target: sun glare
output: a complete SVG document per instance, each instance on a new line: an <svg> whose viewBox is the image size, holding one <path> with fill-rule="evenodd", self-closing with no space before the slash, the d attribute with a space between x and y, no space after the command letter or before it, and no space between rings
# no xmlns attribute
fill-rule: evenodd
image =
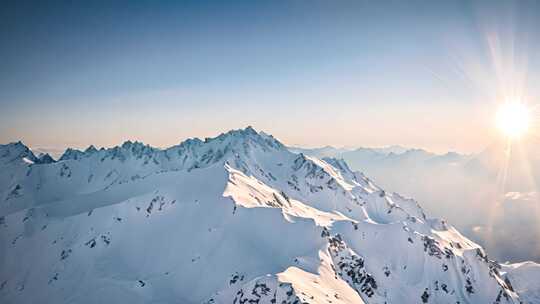
<svg viewBox="0 0 540 304"><path fill-rule="evenodd" d="M528 130L529 126L529 111L527 107L523 104L519 102L508 102L501 105L498 110L496 118L497 126L502 133L507 136L511 138L518 138L522 136Z"/></svg>

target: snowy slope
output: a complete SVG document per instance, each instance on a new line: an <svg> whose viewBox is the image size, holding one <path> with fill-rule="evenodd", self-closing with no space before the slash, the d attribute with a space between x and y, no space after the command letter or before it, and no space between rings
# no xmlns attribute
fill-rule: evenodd
<svg viewBox="0 0 540 304"><path fill-rule="evenodd" d="M467 155L451 152L444 154L435 154L419 149L411 149L401 153L390 153L386 154L365 148L342 152L333 148L325 148L324 153L335 152L336 158L343 158L353 170L360 170L382 187L416 199L421 202L425 212L435 217L444 217L461 232L482 246L492 257L501 261L521 262L525 260L540 261L540 246L536 240L540 239L540 211L537 207L540 201L540 189L535 181L540 179L540 160L537 141L523 139L509 148L508 142L492 143L483 153ZM318 156L323 149L303 149L304 154Z"/></svg>
<svg viewBox="0 0 540 304"><path fill-rule="evenodd" d="M0 303L341 303L524 303L537 301L538 284L526 279L538 277L538 267L520 271L517 265L502 265L490 260L480 247L464 237L445 221L428 218L416 201L383 190L362 174L351 170L344 161L332 159L323 160L291 152L273 137L248 127L203 140L191 139L163 151L132 141L111 149L68 150L57 162L41 162L21 143L0 146ZM501 271L509 267L518 269Z"/></svg>

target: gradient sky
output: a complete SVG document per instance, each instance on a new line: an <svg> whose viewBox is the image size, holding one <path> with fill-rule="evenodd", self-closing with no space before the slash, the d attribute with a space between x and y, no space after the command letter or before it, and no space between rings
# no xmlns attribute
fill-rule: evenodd
<svg viewBox="0 0 540 304"><path fill-rule="evenodd" d="M498 103L508 97L520 96L530 104L538 104L540 92L540 1L445 1L295 1L75 1L46 4L42 1L11 4L3 2L0 11L0 144L20 139L32 147L60 147L111 146L128 139L137 140L156 146L171 146L188 137L212 136L224 131L249 125L272 134L287 144L309 146L379 146L395 144L425 148L440 152L450 150L472 152L482 150L494 137L493 117Z"/></svg>

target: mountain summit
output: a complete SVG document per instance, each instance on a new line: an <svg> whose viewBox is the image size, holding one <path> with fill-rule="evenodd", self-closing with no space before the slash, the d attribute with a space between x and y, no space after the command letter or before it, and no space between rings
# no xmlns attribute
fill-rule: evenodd
<svg viewBox="0 0 540 304"><path fill-rule="evenodd" d="M382 189L361 173L352 171L344 161L331 158L321 159L291 152L273 137L250 127L205 139L189 139L165 150L130 141L109 149L68 150L57 162L38 162L21 145L0 145L0 285L0 303L101 303L487 303L538 303L540 286L529 282L540 274L536 264L504 265L490 259L481 247L463 236L446 221L429 218L416 201Z"/></svg>

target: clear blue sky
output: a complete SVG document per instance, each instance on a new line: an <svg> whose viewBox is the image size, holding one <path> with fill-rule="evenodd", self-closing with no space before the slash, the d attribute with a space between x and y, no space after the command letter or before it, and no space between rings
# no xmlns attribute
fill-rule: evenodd
<svg viewBox="0 0 540 304"><path fill-rule="evenodd" d="M0 5L0 143L21 139L30 146L53 147L99 145L110 146L132 138L157 146L173 145L190 136L209 136L230 129L250 125L275 135L285 143L299 145L375 146L395 144L422 147L438 151L450 150L475 151L490 143L492 112L509 91L517 91L530 103L538 103L540 76L540 1L503 2L485 1L318 1L296 0L288 1L82 1L47 3L42 1Z"/></svg>

